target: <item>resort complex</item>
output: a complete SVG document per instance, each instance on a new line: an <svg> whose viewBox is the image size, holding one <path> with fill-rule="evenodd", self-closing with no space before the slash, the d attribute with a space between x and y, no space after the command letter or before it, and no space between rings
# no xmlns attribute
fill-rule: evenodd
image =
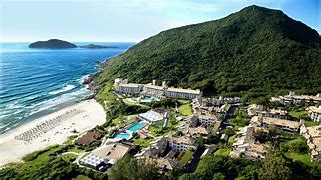
<svg viewBox="0 0 321 180"><path fill-rule="evenodd" d="M115 84L114 82L116 92L118 93L125 94L138 95L147 96L151 96L159 98L167 98L165 97L172 98L189 99L193 99L202 97L202 93L200 90L196 90L179 88L168 87L164 81L161 86L156 85L156 80L153 80L152 83L146 84L142 84L128 83L127 79L124 80L120 79L115 79Z"/></svg>
<svg viewBox="0 0 321 180"><path fill-rule="evenodd" d="M308 95L296 95L295 92L292 91L286 96L272 97L271 100L271 102L277 102L283 104L307 104L312 103L317 104L321 104L321 93L318 93L318 94L314 96Z"/></svg>

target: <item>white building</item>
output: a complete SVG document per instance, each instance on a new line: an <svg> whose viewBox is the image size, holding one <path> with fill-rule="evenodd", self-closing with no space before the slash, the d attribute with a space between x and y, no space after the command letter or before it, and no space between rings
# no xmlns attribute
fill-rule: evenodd
<svg viewBox="0 0 321 180"><path fill-rule="evenodd" d="M317 122L321 122L321 106L318 107L314 106L310 106L308 109L308 114L311 118L313 121Z"/></svg>
<svg viewBox="0 0 321 180"><path fill-rule="evenodd" d="M306 139L311 152L311 161L314 162L321 162L321 126L319 126L305 127L303 124L300 129L300 134L304 136Z"/></svg>
<svg viewBox="0 0 321 180"><path fill-rule="evenodd" d="M123 80L119 79L115 79L115 90L117 93L130 94L139 94L141 91L143 86L140 84L130 83L129 84L127 79Z"/></svg>
<svg viewBox="0 0 321 180"><path fill-rule="evenodd" d="M174 88L167 88L165 92L165 96L168 97L184 99L191 99L200 98L202 96L202 92L199 89L195 90L190 89Z"/></svg>
<svg viewBox="0 0 321 180"><path fill-rule="evenodd" d="M175 137L177 136L172 136L168 139L169 141L169 145L172 149L173 150L177 152L184 152L190 149L196 149L195 143L195 139L194 139L190 137L185 136L181 136Z"/></svg>
<svg viewBox="0 0 321 180"><path fill-rule="evenodd" d="M115 80L115 86L116 92L120 93L129 94L138 94L157 97L161 98L163 97L167 97L185 99L193 99L202 97L202 93L199 89L195 90L188 89L167 87L166 83L162 81L162 85L160 86L157 85L155 80L152 81L152 83L146 84L142 84L128 83L128 79L122 80L118 78L116 79Z"/></svg>
<svg viewBox="0 0 321 180"><path fill-rule="evenodd" d="M207 126L205 127L210 126L211 126L217 121L218 121L217 117L213 115L209 114L205 115L198 115L198 119L202 126Z"/></svg>
<svg viewBox="0 0 321 180"><path fill-rule="evenodd" d="M141 120L147 121L153 124L157 124L162 123L160 122L164 119L164 115L152 110L151 110L149 111L148 111L144 113L138 114L137 118L138 117Z"/></svg>

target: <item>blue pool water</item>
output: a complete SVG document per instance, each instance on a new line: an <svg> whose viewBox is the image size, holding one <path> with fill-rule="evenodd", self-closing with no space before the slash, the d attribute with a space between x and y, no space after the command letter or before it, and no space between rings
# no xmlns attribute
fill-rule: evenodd
<svg viewBox="0 0 321 180"><path fill-rule="evenodd" d="M129 131L131 131L135 132L144 126L144 123L143 122L139 122L133 125L126 129Z"/></svg>
<svg viewBox="0 0 321 180"><path fill-rule="evenodd" d="M143 97L140 102L147 103L155 101L160 101L160 99L159 98L149 97Z"/></svg>
<svg viewBox="0 0 321 180"><path fill-rule="evenodd" d="M119 133L121 134L117 134L115 137L115 138L124 139L129 139L130 137L130 135L125 133Z"/></svg>
<svg viewBox="0 0 321 180"><path fill-rule="evenodd" d="M120 47L115 49L89 49L83 48L61 49L32 49L28 48L29 43L25 42L11 43L0 42L0 134L20 125L25 122L30 121L42 115L59 109L66 105L75 103L91 93L82 84L84 77L99 70L95 65L95 61L102 61L106 59L120 54L133 45L133 43L92 43L110 46L115 46ZM89 42L82 42L75 45L81 45L90 44Z"/></svg>

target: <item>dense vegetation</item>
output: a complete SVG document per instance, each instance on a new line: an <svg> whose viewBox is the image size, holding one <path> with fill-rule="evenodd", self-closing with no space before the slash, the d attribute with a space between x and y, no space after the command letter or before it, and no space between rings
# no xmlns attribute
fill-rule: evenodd
<svg viewBox="0 0 321 180"><path fill-rule="evenodd" d="M93 179L100 179L107 178L107 175L86 168L82 168L77 165L73 163L77 156L72 154L60 155L54 155L61 150L65 146L60 146L56 145L58 146L53 146L41 151L37 151L24 157L24 162L17 164L11 164L0 170L0 179L46 179L70 179L77 176L77 175L82 174L87 176Z"/></svg>
<svg viewBox="0 0 321 180"><path fill-rule="evenodd" d="M173 86L200 88L207 94L242 95L246 93L254 96L267 95L271 93L284 93L288 90L296 90L303 93L316 93L321 91L321 42L319 34L314 30L302 23L294 20L285 15L282 11L268 9L256 6L250 6L238 12L221 19L173 29L162 32L139 43L120 55L109 60L108 65L95 79L96 83L102 85L109 80L117 77L126 78L133 82L147 83L153 79L166 80L168 85Z"/></svg>
<svg viewBox="0 0 321 180"><path fill-rule="evenodd" d="M321 175L317 168L310 167L306 166L299 162L291 161L293 160L285 158L280 152L276 152L264 160L262 161L254 161L238 158L232 158L228 156L210 155L201 160L195 172L190 174L185 174L180 177L180 179L246 179L317 179Z"/></svg>
<svg viewBox="0 0 321 180"><path fill-rule="evenodd" d="M123 158L116 162L116 164L112 167L108 178L112 180L131 179L138 179L147 180L160 179L161 175L158 172L158 167L153 163L135 159L128 156L123 157Z"/></svg>

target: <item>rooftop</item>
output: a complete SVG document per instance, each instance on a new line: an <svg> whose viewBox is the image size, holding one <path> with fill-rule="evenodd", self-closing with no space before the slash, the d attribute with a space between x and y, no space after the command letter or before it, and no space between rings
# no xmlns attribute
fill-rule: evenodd
<svg viewBox="0 0 321 180"><path fill-rule="evenodd" d="M117 160L123 157L131 148L129 145L127 145L120 143L114 143L98 149L92 152L92 154L98 157L100 157L107 160Z"/></svg>
<svg viewBox="0 0 321 180"><path fill-rule="evenodd" d="M147 88L155 89L160 90L162 90L166 87L154 85L150 83L149 84L145 84L144 87Z"/></svg>
<svg viewBox="0 0 321 180"><path fill-rule="evenodd" d="M146 120L153 122L155 122L163 120L163 115L159 113L152 110L151 110L149 111L148 111L144 113L139 114L138 117L140 117Z"/></svg>
<svg viewBox="0 0 321 180"><path fill-rule="evenodd" d="M190 144L190 145L194 143L195 141L193 138L184 136L173 136L169 138L169 141L175 142L177 143Z"/></svg>
<svg viewBox="0 0 321 180"><path fill-rule="evenodd" d="M289 120L279 119L268 117L263 117L263 122L270 125L275 125L280 126L287 127L295 129L299 128L300 124L300 122L293 121Z"/></svg>
<svg viewBox="0 0 321 180"><path fill-rule="evenodd" d="M97 139L101 137L101 134L99 132L95 131L90 131L92 132L88 132L79 138L74 142L77 144L84 145L88 145L90 144Z"/></svg>
<svg viewBox="0 0 321 180"><path fill-rule="evenodd" d="M311 106L308 108L309 110L310 111L318 113L321 113L321 106L317 107L315 106Z"/></svg>
<svg viewBox="0 0 321 180"><path fill-rule="evenodd" d="M200 95L201 93L201 92L199 89L195 90L189 89L175 88L168 88L167 91L170 92L175 92L184 93L195 94Z"/></svg>
<svg viewBox="0 0 321 180"><path fill-rule="evenodd" d="M314 145L315 145L315 150L321 152L321 125L319 126L317 126L307 127L307 129L309 133L309 135L310 135Z"/></svg>
<svg viewBox="0 0 321 180"><path fill-rule="evenodd" d="M126 87L131 87L136 88L140 87L140 84L132 83L121 83L117 86Z"/></svg>

